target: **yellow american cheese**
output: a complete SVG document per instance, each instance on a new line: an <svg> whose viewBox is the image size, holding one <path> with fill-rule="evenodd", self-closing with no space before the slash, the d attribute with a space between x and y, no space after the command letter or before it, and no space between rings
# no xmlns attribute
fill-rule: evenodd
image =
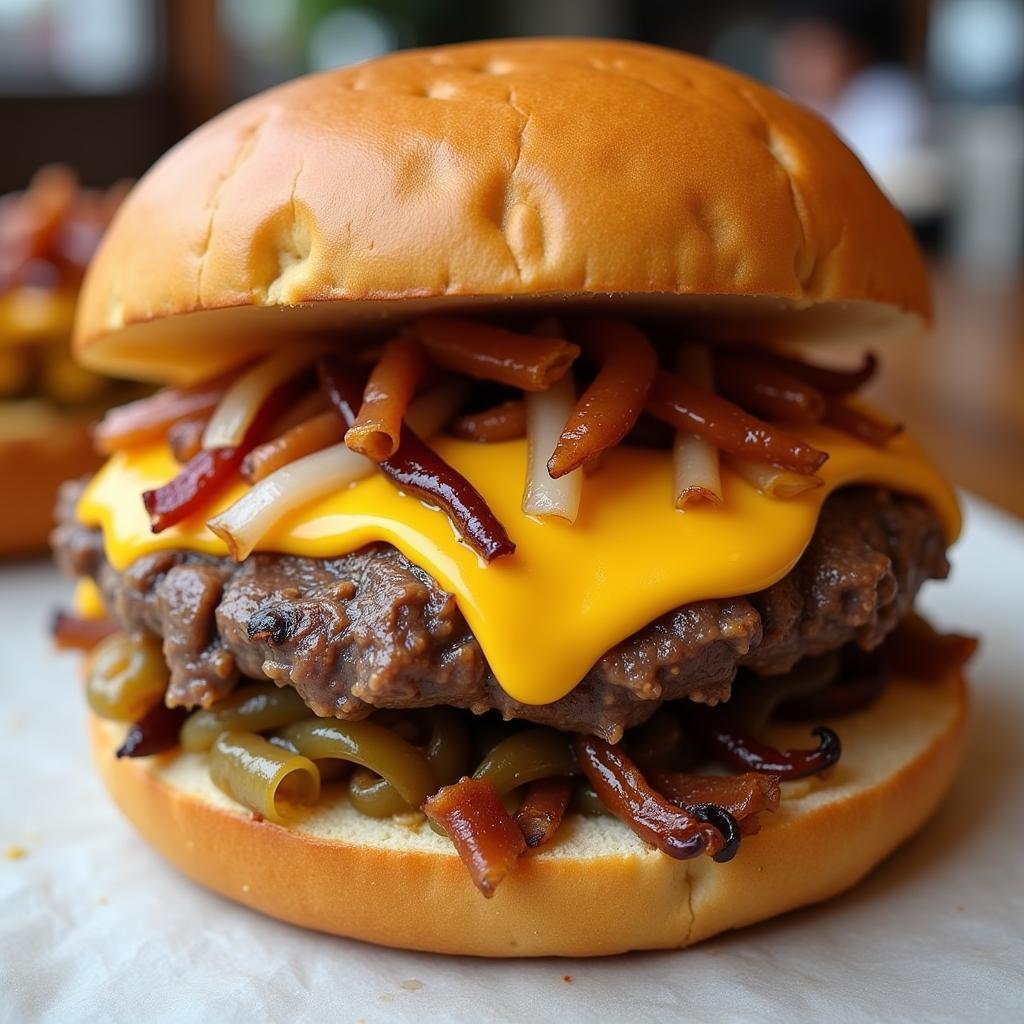
<svg viewBox="0 0 1024 1024"><path fill-rule="evenodd" d="M74 592L72 606L76 615L84 619L97 619L104 618L107 613L99 588L91 578L82 578L77 581Z"/></svg>
<svg viewBox="0 0 1024 1024"><path fill-rule="evenodd" d="M788 573L809 543L824 499L839 486L863 481L926 498L941 515L951 541L959 532L959 513L953 492L911 439L902 436L881 451L828 427L801 428L804 439L831 454L821 473L826 485L788 500L765 497L727 468L723 469L724 506L678 511L672 506L672 462L668 452L620 448L608 452L598 471L586 479L580 515L575 525L527 518L520 509L526 461L525 441L485 445L438 437L434 448L478 488L518 545L515 555L486 565L458 539L445 515L400 492L378 475L287 516L264 539L258 549L316 557L338 556L378 540L394 545L454 595L502 687L516 700L538 705L566 695L604 652L667 610L695 600L742 595L766 588ZM108 558L118 570L150 551L180 547L225 556L225 544L206 528L204 520L239 497L247 486L240 483L225 493L203 514L155 536L150 530L140 494L173 478L178 468L167 447L159 446L115 455L91 482L77 509L82 523L103 528Z"/></svg>

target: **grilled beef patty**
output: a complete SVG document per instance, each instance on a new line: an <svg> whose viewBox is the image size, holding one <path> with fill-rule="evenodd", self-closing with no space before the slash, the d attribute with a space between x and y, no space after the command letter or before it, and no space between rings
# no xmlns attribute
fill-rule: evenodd
<svg viewBox="0 0 1024 1024"><path fill-rule="evenodd" d="M345 557L322 559L258 553L241 563L179 550L143 556L121 574L106 563L100 531L77 524L72 514L81 484L69 484L63 490L53 542L60 562L69 574L94 578L112 612L126 628L145 628L161 636L171 675L168 704L204 707L232 691L241 675L293 686L317 715L360 719L376 708L408 708L444 704L483 712L494 707L503 715L618 740L623 729L645 721L664 700L684 698L711 704L727 698L738 666L766 676L788 671L798 660L854 641L867 650L877 645L909 609L923 580L946 576L945 539L938 517L922 502L877 488L858 487L837 492L825 502L814 537L796 567L775 585L756 594L691 603L672 610L608 651L566 697L547 705L522 705L503 692L452 596L389 544L373 544Z"/></svg>

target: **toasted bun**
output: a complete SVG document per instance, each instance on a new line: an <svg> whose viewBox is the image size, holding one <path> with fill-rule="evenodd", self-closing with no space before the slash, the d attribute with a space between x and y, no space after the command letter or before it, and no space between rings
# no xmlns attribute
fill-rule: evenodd
<svg viewBox="0 0 1024 1024"><path fill-rule="evenodd" d="M76 327L77 351L88 365L119 374L178 380L212 370L233 345L250 350L278 345L283 331L357 325L447 307L575 301L633 303L650 311L752 321L764 332L775 317L784 316L788 336L801 325L822 335L843 329L918 324L931 316L925 266L906 224L853 155L821 119L751 79L692 56L641 44L598 40L534 39L480 43L401 53L358 66L303 78L239 104L195 132L161 159L129 195L105 238L87 279ZM267 316L265 307L294 307L286 318Z"/></svg>
<svg viewBox="0 0 1024 1024"><path fill-rule="evenodd" d="M235 901L301 926L397 947L482 956L605 955L636 949L679 947L831 896L851 886L924 823L948 789L963 752L967 711L965 685L958 669L951 665L943 678L924 683L896 679L873 709L837 721L845 753L829 779L785 783L782 808L764 817L761 833L745 839L735 860L723 866L704 858L680 863L645 846L626 827L611 819L568 818L553 845L524 859L488 901L479 894L449 843L422 824L414 827L363 817L336 794L296 828L282 828L245 814L209 782L204 756L179 754L138 761L113 758L124 729L92 718L94 749L104 780L121 808L147 840L192 879ZM771 739L783 746L807 746L807 727L777 728Z"/></svg>
<svg viewBox="0 0 1024 1024"><path fill-rule="evenodd" d="M54 521L53 512L57 490L62 482L96 470L101 461L93 450L89 429L92 416L60 411L41 401L0 404L0 484L5 498L0 503L0 558L45 553Z"/></svg>

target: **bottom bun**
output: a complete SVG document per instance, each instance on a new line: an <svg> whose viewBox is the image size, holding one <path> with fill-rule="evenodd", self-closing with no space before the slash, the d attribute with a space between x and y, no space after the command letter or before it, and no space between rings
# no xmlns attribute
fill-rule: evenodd
<svg viewBox="0 0 1024 1024"><path fill-rule="evenodd" d="M144 837L189 877L226 897L296 925L391 946L428 951L498 957L607 955L631 950L679 947L827 898L851 886L924 823L949 788L964 750L967 712L966 689L958 668L950 666L943 678L925 682L896 678L873 708L835 721L845 752L830 777L785 783L781 808L763 816L761 833L744 839L735 861L722 865L705 858L678 862L646 846L616 819L569 816L552 845L525 857L489 901L479 894L451 846L421 822L411 825L368 818L353 810L336 787L326 787L327 798L297 827L283 828L244 813L209 781L204 755L174 754L134 761L112 756L125 730L93 717L91 737L103 778L118 804ZM774 727L769 738L780 746L809 746L807 726Z"/></svg>
<svg viewBox="0 0 1024 1024"><path fill-rule="evenodd" d="M45 552L48 547L48 538L54 524L54 506L57 490L64 481L76 478L97 469L102 459L94 452L89 427L96 414L85 415L60 411L41 401L0 402L0 484L6 499L0 503L0 557L33 555Z"/></svg>

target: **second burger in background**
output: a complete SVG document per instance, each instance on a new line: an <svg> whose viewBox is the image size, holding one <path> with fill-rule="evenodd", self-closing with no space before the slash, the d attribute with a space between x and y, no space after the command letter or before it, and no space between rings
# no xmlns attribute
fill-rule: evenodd
<svg viewBox="0 0 1024 1024"><path fill-rule="evenodd" d="M97 468L98 462L88 429L106 407L132 393L124 386L79 365L71 358L70 339L76 298L85 269L127 188L127 182L104 191L81 188L73 170L58 164L39 169L26 190L0 197L0 488L18 493L18 500L0 503L0 556L35 554L44 551L52 522L52 502L62 480Z"/></svg>

